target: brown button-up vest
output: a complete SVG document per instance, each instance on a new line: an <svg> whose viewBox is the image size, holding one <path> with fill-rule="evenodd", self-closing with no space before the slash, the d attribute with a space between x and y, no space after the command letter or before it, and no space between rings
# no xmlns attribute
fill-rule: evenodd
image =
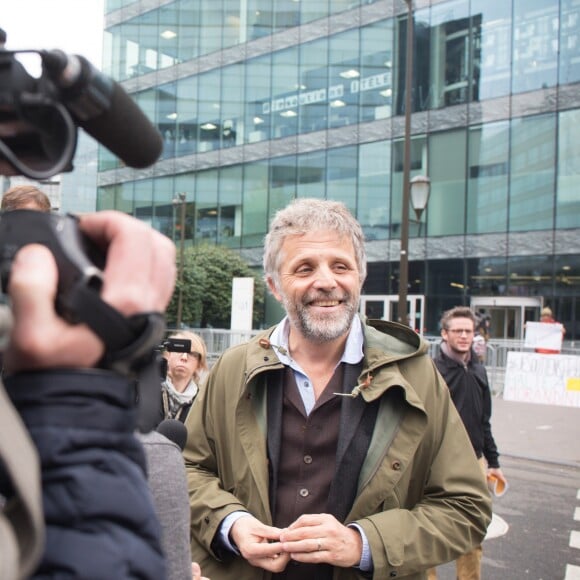
<svg viewBox="0 0 580 580"><path fill-rule="evenodd" d="M357 382L362 366L341 363L308 417L305 412L292 370L288 368L268 376L268 446L270 473L270 501L275 525L285 526L304 513L328 513L333 515L343 523L356 497L359 474L370 443L377 415L379 400L368 404L360 397L340 397L333 393L350 393ZM331 580L333 571L331 565L306 565L291 562L284 572L273 577L289 580Z"/></svg>
<svg viewBox="0 0 580 580"><path fill-rule="evenodd" d="M332 393L341 391L343 373L341 364L334 374L309 415L307 416L292 370L287 367L284 377L281 431L281 439L283 443L280 448L274 518L274 525L283 528L288 526L302 514L328 512L328 499L336 465L336 455L340 420L341 400ZM329 565L310 565L291 561L283 572L273 578L291 580L331 580L333 568Z"/></svg>
<svg viewBox="0 0 580 580"><path fill-rule="evenodd" d="M278 468L278 484L276 492L276 510L274 516L274 526L287 527L301 515L307 513L326 513L329 493L336 466L336 454L340 422L341 400L332 393L340 391L343 377L342 365L337 370L316 403L311 413L307 416L292 370L288 368L284 374L283 406L280 456Z"/></svg>

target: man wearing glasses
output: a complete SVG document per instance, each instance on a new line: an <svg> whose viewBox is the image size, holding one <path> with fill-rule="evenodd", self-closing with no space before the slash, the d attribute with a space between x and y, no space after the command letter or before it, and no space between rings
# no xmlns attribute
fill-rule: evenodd
<svg viewBox="0 0 580 580"><path fill-rule="evenodd" d="M443 339L439 354L434 360L436 366L448 385L452 399L463 422L483 471L487 477L494 477L502 483L507 483L500 467L498 459L499 455L491 430L491 394L485 367L479 361L473 349L476 321L474 313L467 307L456 307L444 313L441 322L441 334ZM481 578L481 566L482 548L480 546L460 557L456 562L458 580L476 580ZM428 580L436 579L435 569L429 569Z"/></svg>

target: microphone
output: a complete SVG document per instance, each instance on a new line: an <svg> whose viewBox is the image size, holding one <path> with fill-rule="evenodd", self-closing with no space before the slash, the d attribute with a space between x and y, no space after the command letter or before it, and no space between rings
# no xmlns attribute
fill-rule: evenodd
<svg viewBox="0 0 580 580"><path fill-rule="evenodd" d="M157 426L156 431L164 436L171 441L177 444L182 452L185 446L188 434L186 427L179 420L173 419L165 419Z"/></svg>
<svg viewBox="0 0 580 580"><path fill-rule="evenodd" d="M76 55L68 55L59 50L40 51L43 68L59 90L64 105L74 116L79 126L118 157L127 165L134 168L145 168L156 162L162 151L163 141L160 133L125 90L117 83L96 69L86 58Z"/></svg>

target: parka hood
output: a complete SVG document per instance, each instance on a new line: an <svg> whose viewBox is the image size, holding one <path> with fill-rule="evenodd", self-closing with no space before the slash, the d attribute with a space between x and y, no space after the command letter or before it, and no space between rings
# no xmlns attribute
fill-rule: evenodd
<svg viewBox="0 0 580 580"><path fill-rule="evenodd" d="M413 329L399 323L381 320L365 320L365 358L359 384L353 391L352 395L359 394L368 402L379 398L385 391L394 386L402 387L405 392L405 399L410 403L422 409L423 405L412 384L404 378L406 373L402 372L402 367L406 366L409 360L425 356L428 352L428 345ZM380 368L381 372L377 373Z"/></svg>
<svg viewBox="0 0 580 580"><path fill-rule="evenodd" d="M428 350L428 345L416 332L409 327L399 323L375 319L367 319L365 322L369 327L365 336L366 347L370 350L376 351L378 348L382 355L388 354L395 360L426 354ZM366 357L371 357L369 352Z"/></svg>

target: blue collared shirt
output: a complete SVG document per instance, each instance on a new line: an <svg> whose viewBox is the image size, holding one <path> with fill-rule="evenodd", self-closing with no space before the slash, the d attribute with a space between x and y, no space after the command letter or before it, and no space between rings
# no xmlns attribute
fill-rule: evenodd
<svg viewBox="0 0 580 580"><path fill-rule="evenodd" d="M274 330L270 337L270 343L274 348L279 359L283 364L289 366L294 372L295 380L305 408L307 415L310 414L316 402L312 383L299 364L290 357L288 344L290 324L286 316ZM343 354L336 367L342 363L353 364L358 364L364 357L363 348L364 339L361 320L358 316L355 316L348 336Z"/></svg>

